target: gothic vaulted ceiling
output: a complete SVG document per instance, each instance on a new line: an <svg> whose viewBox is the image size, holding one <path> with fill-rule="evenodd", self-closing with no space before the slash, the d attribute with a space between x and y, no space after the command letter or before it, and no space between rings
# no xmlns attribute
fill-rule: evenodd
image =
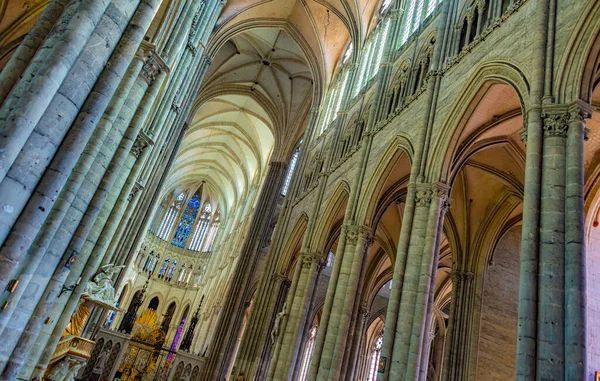
<svg viewBox="0 0 600 381"><path fill-rule="evenodd" d="M228 2L221 13L207 48L212 60L196 102L194 118L175 163L170 179L169 189L191 187L204 180L213 193L228 207L243 199L251 187L259 184L265 173L269 160L287 161L301 138L306 127L313 99L320 99L339 66L339 60L351 39L355 46L360 46L375 23L375 15L382 0L237 0Z"/></svg>

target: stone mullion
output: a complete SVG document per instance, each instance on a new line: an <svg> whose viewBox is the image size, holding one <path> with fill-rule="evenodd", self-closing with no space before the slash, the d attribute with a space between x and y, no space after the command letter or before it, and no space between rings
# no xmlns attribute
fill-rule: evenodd
<svg viewBox="0 0 600 381"><path fill-rule="evenodd" d="M171 107L175 93L174 87L179 83L178 79L183 75L181 70L175 70L175 83L172 78L166 89L166 95L162 97L158 110L155 114L149 128L145 129L150 138L158 137L154 147L162 147L158 149L154 149L149 153L150 157L145 161L139 181L145 185L145 197L140 200L141 205L134 213L132 225L126 227L125 238L118 242L116 258L122 258L130 253L132 247L141 245L141 239L145 234L145 229L141 226L146 224L153 215L156 204L152 207L153 201L160 200L160 189L172 161L182 138L177 136L184 132L175 132L175 124L166 121L174 111ZM200 70L197 78L195 88L205 70ZM162 129L167 125L171 126L167 133L162 133ZM157 129L151 127L158 125Z"/></svg>
<svg viewBox="0 0 600 381"><path fill-rule="evenodd" d="M47 317L49 312L55 323L54 331L47 345L54 347L66 326L73 311L76 307L87 281L97 270L97 264L103 259L101 255L92 256L93 265L83 268L91 254L92 249L101 230L97 226L103 226L108 216L106 200L110 190L116 180L141 125L129 127L113 157L102 180L88 204L87 209L69 245L70 249L65 252L80 251L79 259L72 267L72 271L66 268L58 268L44 291L44 302L38 303L15 351L19 350L25 353L29 353L40 332L35 328L41 326L41 321ZM130 94L129 99L132 105L128 114L121 111L117 125L128 126L134 111L148 88L148 84L145 79L138 78L137 83ZM82 281L66 301L57 300L60 289L65 283L74 284L81 275ZM96 161L91 169L95 173L102 171L93 169L101 163ZM84 184L85 189L89 188L88 184ZM107 154L106 159L110 159Z"/></svg>
<svg viewBox="0 0 600 381"><path fill-rule="evenodd" d="M80 53L82 52L111 2L111 0L90 0L88 1L73 1L68 5L59 21L50 33L40 49L22 75L22 79L17 82L0 109L0 122L4 127L3 134L0 138L0 181L3 181L13 163L57 92L76 62Z"/></svg>
<svg viewBox="0 0 600 381"><path fill-rule="evenodd" d="M115 50L112 66L103 71L79 114L78 118L70 128L65 140L32 194L21 186L19 191L3 200L19 201L25 208L21 214L15 213L10 219L16 221L11 232L0 251L0 288L4 288L19 269L35 238L43 240L47 239L47 234L39 235L40 230L53 229L53 227L43 227L49 215L48 210L56 218L56 212L52 210L56 199L46 195L62 195L61 190L65 185L85 146L82 142L88 142L100 118L98 114L103 112L109 104L110 97L105 96L115 94L121 80L143 37L143 33L132 26L124 33L123 42ZM45 150L52 150L55 143L50 143L50 139L56 139L57 130L52 132L46 131L36 144L49 143ZM9 184L5 183L6 187L0 185L0 193L10 190ZM30 161L19 161L14 164L32 166ZM83 70L84 63L77 61L74 67ZM131 23L137 24L143 21L137 16ZM75 80L69 77L63 85L69 84ZM90 54L91 45L85 48L86 54ZM60 128L69 128L61 120ZM61 86L60 96L64 96L64 90ZM61 206L56 206L59 216ZM18 157L30 155L24 152ZM49 123L48 117L42 120ZM53 152L47 152L52 158ZM96 63L101 68L101 61ZM37 260L37 253L32 260ZM12 225L6 218L5 222ZM24 283L19 287L25 287ZM29 266L27 271L33 267Z"/></svg>
<svg viewBox="0 0 600 381"><path fill-rule="evenodd" d="M320 368L321 356L324 350L326 336L337 287L345 251L347 238L347 228L343 227L339 238L332 270L331 276L329 281L318 331L313 351L312 359L310 365L310 372L306 380L316 381L318 372Z"/></svg>
<svg viewBox="0 0 600 381"><path fill-rule="evenodd" d="M219 379L225 377L235 344L236 337L240 330L244 311L241 307L249 288L248 283L255 271L259 256L258 249L265 238L264 236L274 212L277 198L279 197L287 166L286 163L270 161L250 224L247 236L242 245L239 256L239 261L235 267L233 277L228 295L225 299L223 311L216 328L215 338L211 343L210 354L201 378L205 380Z"/></svg>
<svg viewBox="0 0 600 381"><path fill-rule="evenodd" d="M297 361L301 348L302 339L307 317L307 313L310 309L310 305L312 293L319 270L320 253L314 253L306 252L300 254L301 262L296 265L300 267L300 273L293 296L287 299L292 303L288 304L289 312L283 337L279 341L281 345L279 360L275 370L273 380L287 380L294 379L295 370L297 366Z"/></svg>
<svg viewBox="0 0 600 381"><path fill-rule="evenodd" d="M61 17L66 7L71 0L52 0L45 6L44 10L32 28L25 37L0 73L0 106L2 104L14 86L19 80L42 44L58 21Z"/></svg>
<svg viewBox="0 0 600 381"><path fill-rule="evenodd" d="M584 138L586 133L585 120L591 116L591 111L587 105L573 105L569 110L569 116L566 147L567 151L566 161L565 216L566 229L565 268L565 368L565 379L584 379L587 367L586 344L585 281L585 237L584 218L585 214L584 205Z"/></svg>
<svg viewBox="0 0 600 381"><path fill-rule="evenodd" d="M391 360L393 351L396 333L396 328L400 311L400 304L402 293L402 286L404 282L404 275L406 270L407 258L411 234L415 211L415 185L409 185L403 215L398 247L396 255L396 259L393 270L393 280L386 315L383 341L381 351L381 355ZM377 381L389 380L391 362L385 372L377 374Z"/></svg>
<svg viewBox="0 0 600 381"><path fill-rule="evenodd" d="M564 361L565 357L564 336L564 309L565 219L565 201L566 121L563 114L543 113L544 124L540 225L540 236L538 290L537 363L537 376L542 379L564 379Z"/></svg>

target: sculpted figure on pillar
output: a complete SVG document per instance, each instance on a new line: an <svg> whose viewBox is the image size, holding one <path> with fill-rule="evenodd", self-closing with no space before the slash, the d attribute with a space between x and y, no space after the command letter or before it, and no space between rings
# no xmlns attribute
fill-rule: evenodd
<svg viewBox="0 0 600 381"><path fill-rule="evenodd" d="M126 266L114 266L112 263L107 265L103 266L100 272L94 276L93 281L89 281L84 291L84 295L87 295L87 299L96 302L114 307L116 303L112 277Z"/></svg>
<svg viewBox="0 0 600 381"><path fill-rule="evenodd" d="M273 328L271 331L271 338L272 344L275 344L276 339L279 334L280 327L281 321L287 314L287 302L286 302L283 307L282 309L277 315L274 322Z"/></svg>

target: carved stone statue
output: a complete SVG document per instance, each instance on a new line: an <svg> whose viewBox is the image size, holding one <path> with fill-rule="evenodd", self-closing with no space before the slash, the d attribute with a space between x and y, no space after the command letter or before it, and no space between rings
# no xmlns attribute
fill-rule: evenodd
<svg viewBox="0 0 600 381"><path fill-rule="evenodd" d="M89 281L84 291L89 300L112 306L116 306L115 294L112 277L125 266L115 266L111 264L102 267L100 272L97 273L93 278L93 280Z"/></svg>
<svg viewBox="0 0 600 381"><path fill-rule="evenodd" d="M52 370L49 374L47 378L48 380L55 381L63 381L69 370L71 363L68 358L63 358L59 363L54 366Z"/></svg>
<svg viewBox="0 0 600 381"><path fill-rule="evenodd" d="M66 381L75 381L75 377L76 377L80 369L84 366L85 362L79 361L77 361L69 370L63 380Z"/></svg>
<svg viewBox="0 0 600 381"><path fill-rule="evenodd" d="M274 323L273 328L271 332L271 338L272 344L275 344L276 338L279 334L280 327L281 321L287 314L287 302L285 302L283 307L281 311L277 314Z"/></svg>

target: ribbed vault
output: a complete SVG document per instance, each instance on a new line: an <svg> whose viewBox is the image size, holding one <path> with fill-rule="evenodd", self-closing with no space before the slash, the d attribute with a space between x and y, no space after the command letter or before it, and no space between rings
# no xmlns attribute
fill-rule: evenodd
<svg viewBox="0 0 600 381"><path fill-rule="evenodd" d="M171 171L168 189L184 189L204 181L213 194L217 195L220 203L229 209L245 198L249 189L260 184L269 160L286 161L301 138L312 101L313 79L302 49L286 31L278 28L257 28L237 34L224 44L215 56L206 76L195 105L194 116Z"/></svg>

